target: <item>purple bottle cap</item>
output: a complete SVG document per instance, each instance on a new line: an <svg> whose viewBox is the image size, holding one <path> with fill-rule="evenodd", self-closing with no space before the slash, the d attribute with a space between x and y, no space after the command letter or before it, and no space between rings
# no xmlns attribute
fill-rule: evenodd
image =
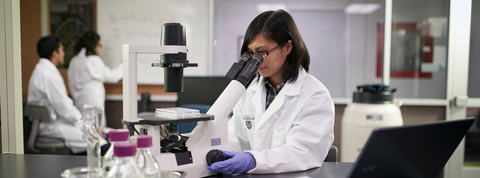
<svg viewBox="0 0 480 178"><path fill-rule="evenodd" d="M109 131L108 135L109 141L128 141L129 137L129 131L126 129L115 129L117 130L113 130Z"/></svg>
<svg viewBox="0 0 480 178"><path fill-rule="evenodd" d="M145 148L152 147L153 143L152 145L152 136L150 135L138 135L137 138L137 147L140 148Z"/></svg>
<svg viewBox="0 0 480 178"><path fill-rule="evenodd" d="M135 156L137 151L136 149L136 145L133 143L118 143L114 145L114 156L117 157L124 157Z"/></svg>

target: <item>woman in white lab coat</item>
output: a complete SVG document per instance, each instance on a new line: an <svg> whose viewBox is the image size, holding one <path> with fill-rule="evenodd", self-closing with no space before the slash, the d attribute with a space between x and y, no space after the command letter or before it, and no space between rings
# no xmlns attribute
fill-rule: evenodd
<svg viewBox="0 0 480 178"><path fill-rule="evenodd" d="M76 107L82 112L84 111L84 105L86 104L104 107L105 101L105 91L104 82L110 82L114 83L119 81L123 76L123 65L121 64L112 69L105 65L104 61L100 58L99 53L102 47L100 37L96 32L87 32L81 36L75 48L75 55L70 62L68 70L68 81L71 93ZM101 123L101 127L106 127L106 122L105 113L104 111Z"/></svg>
<svg viewBox="0 0 480 178"><path fill-rule="evenodd" d="M212 171L227 174L232 174L245 172L254 174L275 173L302 171L322 165L334 138L333 132L334 122L334 105L329 92L325 86L308 72L310 59L308 51L301 37L291 16L283 10L267 11L259 15L252 21L247 29L241 51L249 51L250 55L259 54L263 57L263 62L258 68L258 76L249 87L233 110L233 116L229 122L229 143L233 152L222 151L228 159L224 161L214 163L208 169Z"/></svg>

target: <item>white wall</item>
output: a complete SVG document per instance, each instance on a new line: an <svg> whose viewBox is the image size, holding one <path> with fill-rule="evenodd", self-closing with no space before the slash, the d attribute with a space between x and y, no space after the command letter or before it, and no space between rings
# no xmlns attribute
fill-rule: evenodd
<svg viewBox="0 0 480 178"><path fill-rule="evenodd" d="M214 68L213 76L224 76L234 62L238 61L240 54L241 42L243 42L243 37L250 21L259 13L252 4L256 1L247 0L245 1L221 1L216 0L214 7L214 55L213 70Z"/></svg>
<svg viewBox="0 0 480 178"><path fill-rule="evenodd" d="M332 96L344 96L346 87L345 85L346 73L346 60L347 62L346 53L346 14L341 10L329 10L325 11L315 10L308 11L300 10L292 10L290 13L294 19L311 19L309 20L296 20L296 24L309 51L310 57L310 68L309 72L319 80L328 88L335 89L330 91Z"/></svg>
<svg viewBox="0 0 480 178"><path fill-rule="evenodd" d="M209 0L190 0L174 1L142 0L131 1L129 0L97 0L97 22L98 32L101 36L103 48L99 54L108 66L113 67L121 63L122 57L122 44L143 45L160 45L161 41L161 29L164 23L181 23L186 29L186 40L188 49L187 60L192 63L198 63L198 67L185 68L184 74L192 76L207 75L208 71L208 58L210 49L209 42L210 21L209 16L210 9L209 4ZM139 54L137 57L137 80L139 84L163 84L163 68L157 67L151 67L151 63L160 63L160 55L148 54Z"/></svg>
<svg viewBox="0 0 480 178"><path fill-rule="evenodd" d="M376 59L377 37L377 22L383 22L384 12L382 0L377 0L375 1L368 1L368 3L372 3L381 4L381 8L369 14L348 14L347 19L346 36L347 40L346 45L347 47L345 52L347 56L346 69L347 76L345 79L346 87L344 95L334 97L352 97L353 93L356 89L356 86L363 84L381 83L381 78L376 78ZM358 3L360 1L354 1Z"/></svg>

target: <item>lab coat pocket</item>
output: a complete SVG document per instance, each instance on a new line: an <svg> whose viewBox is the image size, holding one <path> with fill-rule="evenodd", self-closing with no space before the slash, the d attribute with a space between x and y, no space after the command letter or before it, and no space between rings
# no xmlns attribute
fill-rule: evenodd
<svg viewBox="0 0 480 178"><path fill-rule="evenodd" d="M276 148L286 143L286 133L280 132L274 129L273 132L271 148Z"/></svg>

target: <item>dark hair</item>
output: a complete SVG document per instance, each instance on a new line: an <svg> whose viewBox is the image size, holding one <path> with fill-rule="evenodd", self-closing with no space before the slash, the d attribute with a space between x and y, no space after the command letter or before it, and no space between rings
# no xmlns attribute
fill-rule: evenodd
<svg viewBox="0 0 480 178"><path fill-rule="evenodd" d="M292 51L287 57L282 67L282 76L285 81L295 81L298 76L300 65L308 72L309 70L310 58L307 47L301 37L294 21L290 14L281 9L276 11L266 11L257 16L250 24L247 29L241 51L242 53L248 50L248 45L253 38L260 33L268 40L275 41L278 45L283 46L287 44L288 40L292 40Z"/></svg>
<svg viewBox="0 0 480 178"><path fill-rule="evenodd" d="M96 32L91 31L84 33L79 39L74 50L74 54L77 55L84 46L86 49L86 54L87 56L92 55L99 55L95 53L95 48L97 45L100 39L100 37Z"/></svg>
<svg viewBox="0 0 480 178"><path fill-rule="evenodd" d="M51 36L46 36L41 38L37 43L37 54L38 54L40 58L45 58L50 60L51 57L53 52L56 51L58 52L60 45L60 39L59 37L54 35L49 35Z"/></svg>

